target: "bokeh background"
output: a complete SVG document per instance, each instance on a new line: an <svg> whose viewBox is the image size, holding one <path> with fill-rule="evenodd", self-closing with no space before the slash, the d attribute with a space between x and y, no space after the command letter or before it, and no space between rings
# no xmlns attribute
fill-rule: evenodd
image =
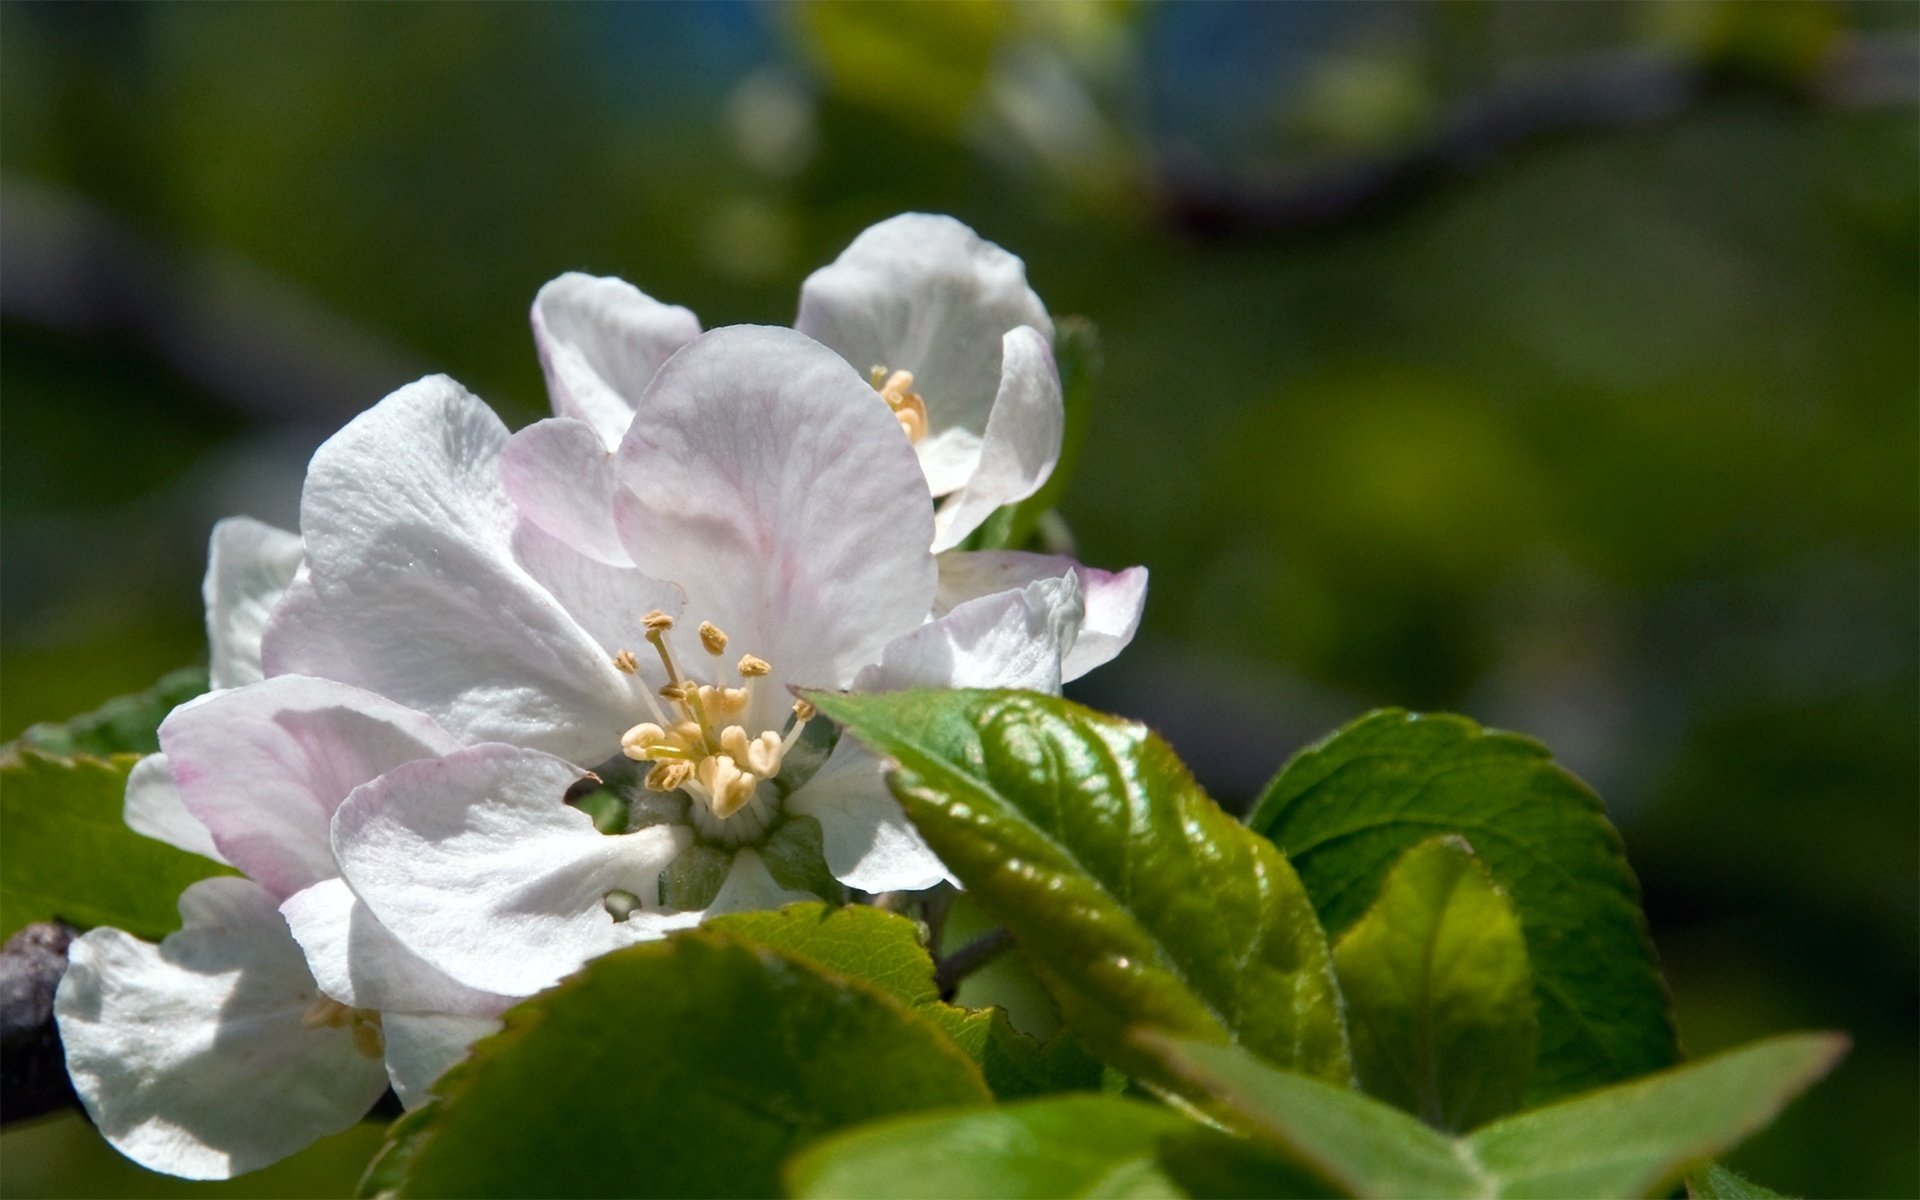
<svg viewBox="0 0 1920 1200"><path fill-rule="evenodd" d="M1374 705L1450 709L1541 737L1605 795L1638 870L1690 1052L1789 1028L1847 1028L1857 1047L1838 1073L1732 1161L1770 1186L1816 1195L1916 1195L1920 598L1916 394L1920 293L1920 9L1908 4L1676 3L677 5L614 6L48 5L0 3L0 684L0 737L86 709L204 656L197 586L210 522L239 511L291 526L304 461L323 437L397 385L434 370L455 375L520 425L545 403L524 312L541 282L569 268L623 276L715 324L790 321L799 281L869 223L907 208L951 212L1021 255L1051 309L1097 322L1107 358L1064 512L1088 562L1151 566L1151 602L1134 650L1081 686L1080 699L1155 723L1224 802L1245 803L1288 752ZM147 1177L67 1116L3 1134L6 1194L343 1194L379 1136L370 1125L224 1190Z"/></svg>

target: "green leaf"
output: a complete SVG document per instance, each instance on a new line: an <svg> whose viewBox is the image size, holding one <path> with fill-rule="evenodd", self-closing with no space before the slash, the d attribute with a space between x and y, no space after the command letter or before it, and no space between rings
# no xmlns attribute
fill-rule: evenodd
<svg viewBox="0 0 1920 1200"><path fill-rule="evenodd" d="M784 1172L789 1194L802 1200L907 1200L918 1197L955 1200L1072 1197L1182 1197L1185 1193L1158 1167L1157 1146L1164 1137L1190 1127L1190 1122L1164 1107L1108 1096L1072 1096L1029 1101L989 1109L894 1118L837 1134L796 1155Z"/></svg>
<svg viewBox="0 0 1920 1200"><path fill-rule="evenodd" d="M1520 1108L1539 1036L1525 942L1513 910L1464 840L1448 834L1419 844L1396 863L1374 905L1336 944L1333 958L1347 1010L1357 1078L1365 1090L1445 1130L1466 1130Z"/></svg>
<svg viewBox="0 0 1920 1200"><path fill-rule="evenodd" d="M41 723L29 727L20 735L19 744L48 754L64 756L87 755L106 757L121 753L146 754L158 752L157 730L160 723L176 707L206 692L208 683L206 670L195 667L172 671L146 691L112 699L96 710L62 723Z"/></svg>
<svg viewBox="0 0 1920 1200"><path fill-rule="evenodd" d="M108 925L154 940L180 927L176 900L187 885L205 877L231 873L229 868L133 832L122 817L127 775L138 756L61 758L18 747L0 757L0 938L9 937L26 923L57 918L81 927Z"/></svg>
<svg viewBox="0 0 1920 1200"><path fill-rule="evenodd" d="M1271 844L1245 830L1209 800L1166 744L1138 724L1107 717L1057 698L1018 692L940 690L873 695L809 695L820 709L895 764L889 784L924 837L987 913L1006 925L1074 1028L1094 1051L1133 1074L1150 1077L1158 1062L1137 1052L1125 1038L1131 1025L1151 1025L1219 1041L1236 1040L1274 1061L1345 1083L1351 1077L1345 1035L1326 942L1299 880Z"/></svg>
<svg viewBox="0 0 1920 1200"><path fill-rule="evenodd" d="M990 1097L977 1069L932 1025L876 988L824 973L794 957L700 930L608 954L553 989L510 1011L504 1031L478 1044L470 1057L435 1084L436 1101L394 1126L396 1135L363 1184L363 1193L411 1196L766 1195L776 1192L778 1165L793 1151L832 1130L901 1112L985 1103Z"/></svg>
<svg viewBox="0 0 1920 1200"><path fill-rule="evenodd" d="M1533 973L1541 1041L1527 1100L1535 1103L1668 1066L1678 1057L1670 1008L1624 851L1598 797L1529 738L1484 730L1465 718L1386 711L1370 714L1293 757L1249 817L1249 825L1273 840L1299 871L1328 931L1337 934L1352 924L1377 894L1391 864L1420 841L1450 831L1468 839L1518 912Z"/></svg>
<svg viewBox="0 0 1920 1200"><path fill-rule="evenodd" d="M1781 1194L1750 1181L1718 1163L1711 1163L1689 1174L1687 1181L1689 1195L1696 1200L1784 1200Z"/></svg>
<svg viewBox="0 0 1920 1200"><path fill-rule="evenodd" d="M833 907L802 903L782 908L728 915L706 923L707 930L779 950L827 972L868 983L933 1023L979 1067L993 1093L1004 1099L1101 1086L1101 1066L1065 1034L1043 1044L1013 1028L1001 1009L965 1009L941 1001L934 982L934 962L923 944L924 929L918 922L868 906Z"/></svg>
<svg viewBox="0 0 1920 1200"><path fill-rule="evenodd" d="M1198 1092L1212 1095L1214 1113L1279 1153L1287 1154L1348 1194L1359 1197L1641 1197L1659 1194L1688 1170L1768 1124L1793 1097L1824 1075L1846 1049L1846 1038L1829 1034L1788 1035L1501 1120L1461 1138L1451 1138L1376 1100L1264 1064L1243 1050L1143 1031L1137 1038Z"/></svg>

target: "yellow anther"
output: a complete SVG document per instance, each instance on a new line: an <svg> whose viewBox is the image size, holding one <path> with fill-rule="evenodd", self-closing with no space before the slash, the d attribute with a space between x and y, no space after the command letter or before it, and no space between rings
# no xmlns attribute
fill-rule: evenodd
<svg viewBox="0 0 1920 1200"><path fill-rule="evenodd" d="M682 787L693 774L693 765L685 761L668 760L657 763L647 774L644 781L646 788L656 792L670 792Z"/></svg>
<svg viewBox="0 0 1920 1200"><path fill-rule="evenodd" d="M678 742L658 724L646 722L634 726L624 733L621 740L623 753L637 761L645 761L651 758L655 751L665 745Z"/></svg>
<svg viewBox="0 0 1920 1200"><path fill-rule="evenodd" d="M796 699L792 710L798 723L803 724L811 720L817 713L816 706L804 699Z"/></svg>
<svg viewBox="0 0 1920 1200"><path fill-rule="evenodd" d="M638 670L638 661L631 651L623 648L616 653L613 658L613 665L620 671L629 675L636 674Z"/></svg>
<svg viewBox="0 0 1920 1200"><path fill-rule="evenodd" d="M758 780L754 774L742 770L730 755L716 754L703 759L695 770L696 779L709 791L711 808L715 815L723 819L731 816L752 799Z"/></svg>
<svg viewBox="0 0 1920 1200"><path fill-rule="evenodd" d="M649 611L642 619L642 624L650 639L672 629L674 625L674 619L662 610L655 609Z"/></svg>
<svg viewBox="0 0 1920 1200"><path fill-rule="evenodd" d="M924 399L913 389L914 377L911 371L899 370L888 373L885 367L875 367L870 374L872 384L887 404L911 442L916 443L924 438L928 431L928 417Z"/></svg>
<svg viewBox="0 0 1920 1200"><path fill-rule="evenodd" d="M750 694L743 688L710 685L699 688L699 699L711 719L735 715L743 711L747 705Z"/></svg>
<svg viewBox="0 0 1920 1200"><path fill-rule="evenodd" d="M671 701L683 701L686 695L685 686L679 683L669 683L661 687L658 692L661 698Z"/></svg>
<svg viewBox="0 0 1920 1200"><path fill-rule="evenodd" d="M352 1026L352 1036L356 1051L364 1058L377 1061L384 1057L384 1033L379 1012L357 1011Z"/></svg>
<svg viewBox="0 0 1920 1200"><path fill-rule="evenodd" d="M748 756L748 737L744 728L737 724L726 727L722 732L720 738L720 748L738 763L744 763Z"/></svg>
<svg viewBox="0 0 1920 1200"><path fill-rule="evenodd" d="M747 745L743 759L736 755L737 760L743 761L751 772L763 778L771 778L779 773L782 761L784 746L780 735L773 731L765 731Z"/></svg>
<svg viewBox="0 0 1920 1200"><path fill-rule="evenodd" d="M740 659L737 668L740 675L746 678L755 678L769 675L772 666L766 661L751 654L747 654Z"/></svg>
<svg viewBox="0 0 1920 1200"><path fill-rule="evenodd" d="M711 622L702 622L698 629L699 637L704 648L712 655L717 657L724 653L729 640L727 635Z"/></svg>

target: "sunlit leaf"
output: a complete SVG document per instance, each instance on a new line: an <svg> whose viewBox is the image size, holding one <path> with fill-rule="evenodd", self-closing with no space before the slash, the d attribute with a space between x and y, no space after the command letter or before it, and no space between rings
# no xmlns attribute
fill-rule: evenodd
<svg viewBox="0 0 1920 1200"><path fill-rule="evenodd" d="M1482 729L1465 718L1384 711L1361 718L1288 762L1249 817L1249 826L1273 839L1299 871L1327 929L1336 935L1350 927L1378 893L1391 865L1411 847L1437 834L1455 833L1467 838L1519 915L1533 976L1541 1042L1527 1099L1535 1103L1658 1069L1676 1061L1677 1050L1669 1003L1619 836L1607 820L1600 800L1532 739Z"/></svg>
<svg viewBox="0 0 1920 1200"><path fill-rule="evenodd" d="M122 817L127 775L138 758L130 753L105 759L83 756L64 758L18 748L0 755L0 929L0 939L35 921L58 918L81 927L108 925L154 940L180 927L176 900L186 885L208 876L232 873L227 867L133 832Z"/></svg>
<svg viewBox="0 0 1920 1200"><path fill-rule="evenodd" d="M930 845L986 911L1007 926L1074 1028L1095 1052L1131 1073L1154 1072L1158 1063L1133 1051L1125 1032L1137 1023L1242 1044L1273 1061L1344 1083L1351 1073L1327 944L1296 876L1272 845L1242 828L1206 797L1167 745L1138 724L1107 717L1057 698L1019 692L927 691L874 695L815 695L820 709L898 765L889 776L894 791Z"/></svg>
<svg viewBox="0 0 1920 1200"><path fill-rule="evenodd" d="M1409 850L1389 873L1379 899L1335 944L1335 967L1345 999L1357 1078L1365 1090L1445 1130L1465 1130L1520 1108L1539 1035L1524 939L1511 907L1462 839L1443 835Z"/></svg>

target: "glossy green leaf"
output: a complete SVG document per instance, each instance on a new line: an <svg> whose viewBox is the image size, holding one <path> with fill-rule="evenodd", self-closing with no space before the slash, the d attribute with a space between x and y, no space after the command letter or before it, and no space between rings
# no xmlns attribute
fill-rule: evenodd
<svg viewBox="0 0 1920 1200"><path fill-rule="evenodd" d="M1551 1197L1634 1198L1660 1194L1686 1171L1770 1123L1788 1101L1823 1076L1846 1050L1846 1038L1828 1034L1786 1035L1633 1081L1591 1092L1488 1125L1465 1137L1449 1137L1374 1099L1267 1065L1240 1049L1148 1032L1138 1038L1190 1084L1190 1093L1212 1095L1214 1113L1356 1197Z"/></svg>
<svg viewBox="0 0 1920 1200"><path fill-rule="evenodd" d="M206 670L195 667L172 671L146 691L112 699L96 710L62 723L43 723L30 726L20 735L19 744L48 754L64 756L89 755L104 757L125 753L142 754L158 752L157 727L174 708L206 692L208 683Z"/></svg>
<svg viewBox="0 0 1920 1200"><path fill-rule="evenodd" d="M1356 1076L1366 1091L1444 1130L1466 1130L1520 1108L1532 1066L1538 1030L1524 939L1514 912L1463 839L1449 835L1420 843L1396 863L1372 908L1344 934L1334 948L1335 967L1346 1003Z"/></svg>
<svg viewBox="0 0 1920 1200"><path fill-rule="evenodd" d="M1748 1180L1718 1163L1711 1163L1689 1174L1687 1181L1689 1195L1696 1200L1784 1200L1781 1194Z"/></svg>
<svg viewBox="0 0 1920 1200"><path fill-rule="evenodd" d="M1457 833L1468 840L1519 913L1533 975L1541 1041L1527 1100L1534 1103L1659 1069L1676 1061L1677 1048L1669 1003L1621 842L1598 797L1531 739L1482 729L1468 719L1388 710L1366 716L1295 756L1273 782L1249 818L1249 826L1273 839L1299 871L1329 932L1348 929L1378 893L1389 868L1407 849L1439 833Z"/></svg>
<svg viewBox="0 0 1920 1200"><path fill-rule="evenodd" d="M397 1137L371 1169L363 1191L407 1196L770 1195L776 1191L778 1166L790 1153L832 1130L902 1112L985 1103L990 1097L978 1071L935 1026L877 988L826 973L797 958L720 934L692 932L605 955L568 980L509 1012L505 1031L485 1041L435 1086L436 1101L395 1126Z"/></svg>
<svg viewBox="0 0 1920 1200"><path fill-rule="evenodd" d="M1095 1052L1131 1073L1151 1075L1157 1063L1136 1053L1125 1036L1133 1025L1153 1026L1221 1041L1236 1040L1273 1061L1344 1083L1351 1077L1345 1035L1327 944L1299 880L1271 844L1240 827L1205 795L1167 745L1139 724L1108 717L1057 698L1019 692L927 691L874 695L816 695L819 708L898 766L888 776L895 793L927 841L985 910L1008 927L1072 1026Z"/></svg>
<svg viewBox="0 0 1920 1200"><path fill-rule="evenodd" d="M137 756L63 758L17 748L0 756L0 929L2 939L30 922L58 918L81 927L108 925L154 940L180 927L176 899L188 884L209 876L231 873L229 868L133 832L122 817L127 776Z"/></svg>
<svg viewBox="0 0 1920 1200"><path fill-rule="evenodd" d="M993 1093L1005 1099L1063 1091L1098 1089L1102 1067L1068 1035L1061 1034L1044 1044L1014 1029L1000 1009L969 1009L941 1002L934 981L934 963L922 941L924 930L918 922L868 906L831 907L819 904L796 904L777 910L733 914L708 922L707 930L769 947L803 960L823 970L870 984L932 1022L980 1068Z"/></svg>
<svg viewBox="0 0 1920 1200"><path fill-rule="evenodd" d="M1190 1127L1190 1122L1167 1108L1110 1096L1071 1096L1028 1101L985 1110L924 1114L892 1119L834 1135L795 1157L783 1174L794 1197L849 1200L927 1197L956 1200L1067 1197L1181 1197L1185 1193L1158 1168L1155 1150L1163 1137Z"/></svg>

